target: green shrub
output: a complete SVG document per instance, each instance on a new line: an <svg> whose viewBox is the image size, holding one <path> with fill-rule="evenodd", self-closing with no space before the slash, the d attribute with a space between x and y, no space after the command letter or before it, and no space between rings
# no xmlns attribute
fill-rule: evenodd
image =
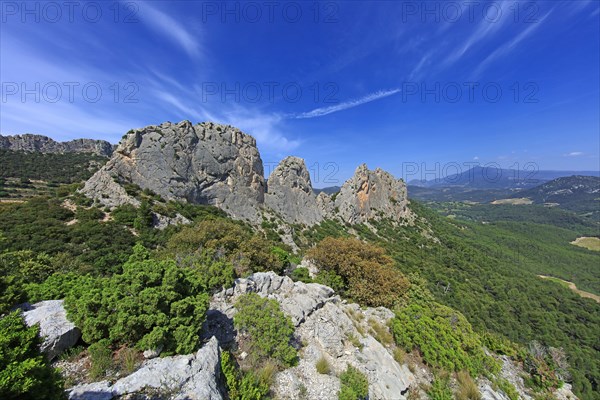
<svg viewBox="0 0 600 400"><path fill-rule="evenodd" d="M429 396L430 400L453 400L452 390L449 387L449 378L445 373L443 377L436 376L430 387L427 391L427 395Z"/></svg>
<svg viewBox="0 0 600 400"><path fill-rule="evenodd" d="M137 216L137 210L134 205L129 204L125 204L115 208L111 211L111 215L114 220L118 223L131 227L133 227L134 222Z"/></svg>
<svg viewBox="0 0 600 400"><path fill-rule="evenodd" d="M280 309L279 303L275 300L263 298L254 292L239 297L235 305L238 311L234 318L234 326L241 332L249 335L251 349L254 355L260 359L271 359L288 367L297 364L297 352L290 344L294 331L294 327L290 319Z"/></svg>
<svg viewBox="0 0 600 400"><path fill-rule="evenodd" d="M490 369L496 372L497 366L490 357L485 355L480 337L472 329L471 325L462 314L450 308L437 303L413 302L397 311L396 316L391 323L391 327L396 343L407 351L418 348L422 355L423 359L428 365L452 371L468 370L472 375L476 376Z"/></svg>
<svg viewBox="0 0 600 400"><path fill-rule="evenodd" d="M221 352L221 368L224 376L228 394L230 400L261 400L266 399L270 389L270 374L262 373L255 374L252 370L245 373L240 372L237 368L234 359L228 351Z"/></svg>
<svg viewBox="0 0 600 400"><path fill-rule="evenodd" d="M4 400L45 400L64 399L63 384L59 373L50 366L45 356L39 353L40 338L38 334L39 326L27 327L24 322L20 312L16 311L0 318L0 397Z"/></svg>
<svg viewBox="0 0 600 400"><path fill-rule="evenodd" d="M90 344L103 339L108 339L117 344L135 345L140 350L162 347L165 353L187 354L196 349L199 343L199 334L208 306L207 288L202 284L202 279L192 269L178 267L174 261L158 261L150 258L148 251L139 244L134 247L134 253L123 267L123 273L107 278L98 278L90 279L71 290L65 301L69 317L82 331L82 338Z"/></svg>
<svg viewBox="0 0 600 400"><path fill-rule="evenodd" d="M84 208L78 208L75 214L75 218L80 222L96 221L102 219L104 216L104 212L98 208L92 207L88 209Z"/></svg>
<svg viewBox="0 0 600 400"><path fill-rule="evenodd" d="M42 283L36 285L35 283L26 285L25 288L29 302L34 303L45 300L56 300L65 298L70 292L74 288L94 279L88 276L81 276L80 274L73 272L68 273L56 273L52 275Z"/></svg>
<svg viewBox="0 0 600 400"><path fill-rule="evenodd" d="M290 276L290 278L294 281L298 281L306 283L312 283L313 281L311 277L310 276L309 271L307 268L303 267L298 267L293 270Z"/></svg>
<svg viewBox="0 0 600 400"><path fill-rule="evenodd" d="M11 307L17 304L22 303L26 300L27 296L23 286L23 281L20 277L12 275L0 275L0 316L10 311Z"/></svg>
<svg viewBox="0 0 600 400"><path fill-rule="evenodd" d="M517 400L520 398L519 394L513 384L512 384L507 380L503 378L500 378L495 381L496 386L509 397L510 400Z"/></svg>
<svg viewBox="0 0 600 400"><path fill-rule="evenodd" d="M349 365L348 365L346 370L340 375L340 382L341 388L338 397L341 400L363 400L368 398L369 390L369 386L367 377L357 369Z"/></svg>

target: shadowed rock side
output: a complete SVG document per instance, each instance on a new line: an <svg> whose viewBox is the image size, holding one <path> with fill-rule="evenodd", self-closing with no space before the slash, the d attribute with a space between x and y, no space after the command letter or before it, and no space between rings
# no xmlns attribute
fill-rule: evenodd
<svg viewBox="0 0 600 400"><path fill-rule="evenodd" d="M270 176L268 180L267 192L265 196L265 202L266 206L280 215L284 221L291 223L298 223L308 225L313 225L320 222L323 218L322 213L317 204L317 197L313 191L309 173L303 159L296 157L290 156L281 161Z"/></svg>
<svg viewBox="0 0 600 400"><path fill-rule="evenodd" d="M397 223L404 219L410 214L407 208L408 202L406 184L401 180L395 179L391 174L378 168L372 171L367 168L366 164L362 164L357 168L353 177L344 183L340 191L335 198L334 205L334 212L345 222L352 224L364 223L371 219L389 218ZM323 198L321 198L324 209L331 208Z"/></svg>
<svg viewBox="0 0 600 400"><path fill-rule="evenodd" d="M119 145L110 161L87 182L83 190L85 194L103 204L110 206L136 202L117 188L118 184L134 183L144 189L149 189L168 200L187 201L193 203L214 205L224 210L236 219L247 219L254 222L259 221L258 205L264 203L264 190L263 165L254 138L231 126L208 123L193 125L188 120L175 124L168 122L155 126L129 131Z"/></svg>
<svg viewBox="0 0 600 400"><path fill-rule="evenodd" d="M111 157L113 153L113 146L108 141L88 139L78 139L66 142L58 142L46 136L30 134L22 134L24 135L4 136L0 135L0 149L18 151L48 153L90 153L105 157Z"/></svg>

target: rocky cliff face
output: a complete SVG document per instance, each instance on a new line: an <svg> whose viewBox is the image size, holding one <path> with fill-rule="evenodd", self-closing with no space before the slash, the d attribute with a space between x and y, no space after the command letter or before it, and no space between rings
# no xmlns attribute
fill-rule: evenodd
<svg viewBox="0 0 600 400"><path fill-rule="evenodd" d="M334 212L345 222L352 224L364 223L371 219L389 218L394 221L399 222L410 214L407 207L408 202L406 184L401 180L395 179L391 174L378 168L373 171L369 170L366 165L362 164L357 168L353 177L344 183L334 202ZM329 207L325 200L323 208Z"/></svg>
<svg viewBox="0 0 600 400"><path fill-rule="evenodd" d="M46 136L29 134L23 134L25 135L5 136L0 135L0 149L19 151L49 153L90 153L105 157L111 157L113 152L113 146L108 142L102 140L82 139L78 139L66 142L58 142Z"/></svg>
<svg viewBox="0 0 600 400"><path fill-rule="evenodd" d="M287 157L279 164L268 179L268 188L265 198L265 202L266 206L280 215L285 222L313 225L321 221L324 218L317 204L317 197L313 191L309 173L306 167L304 160L297 157Z"/></svg>
<svg viewBox="0 0 600 400"><path fill-rule="evenodd" d="M160 125L129 131L117 148L111 160L86 183L83 192L103 204L111 206L135 202L121 189L117 188L120 184L133 183L144 189L149 189L166 199L213 205L223 209L235 218L259 221L259 205L263 203L265 187L262 162L254 138L233 127L209 123L193 125L187 120L176 124L168 122Z"/></svg>
<svg viewBox="0 0 600 400"><path fill-rule="evenodd" d="M133 184L156 193L165 199L218 206L234 218L246 220L259 225L264 213L279 217L283 224L315 225L326 219L336 219L349 224L364 223L371 219L388 218L398 222L408 215L406 185L381 169L371 171L364 165L360 166L353 177L345 183L335 197L322 192L317 196L313 191L309 173L303 160L296 157L286 157L272 173L266 186L263 174L263 164L254 138L231 126L208 123L193 125L187 120L176 124L168 122L157 126L150 126L128 132L115 151L110 161L85 184L83 193L104 205L112 207L127 203L137 205L139 201L125 193L124 184Z"/></svg>

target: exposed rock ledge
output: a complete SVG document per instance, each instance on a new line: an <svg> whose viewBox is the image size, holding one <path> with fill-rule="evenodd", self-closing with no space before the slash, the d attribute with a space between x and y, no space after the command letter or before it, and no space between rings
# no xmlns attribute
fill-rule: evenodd
<svg viewBox="0 0 600 400"><path fill-rule="evenodd" d="M45 353L49 359L53 359L67 349L76 344L81 335L80 330L71 322L67 319L62 300L50 300L40 302L33 305L26 304L22 307L25 322L29 327L39 323L40 329L40 335L43 339L40 350Z"/></svg>
<svg viewBox="0 0 600 400"><path fill-rule="evenodd" d="M220 390L221 386L220 351L218 341L214 337L195 354L160 358L146 361L140 369L130 375L118 380L114 384L104 381L73 387L69 393L69 400L108 400L123 395L155 390L159 393L174 393L171 398L177 400L222 400L224 397Z"/></svg>
<svg viewBox="0 0 600 400"><path fill-rule="evenodd" d="M246 293L255 292L261 296L276 299L280 304L283 311L290 316L296 328L295 334L298 340L304 344L300 352L300 361L298 365L277 374L272 389L276 398L287 399L296 399L301 397L300 392L306 390L306 398L318 400L337 399L340 386L338 375L342 373L349 364L356 367L368 377L370 400L404 399L409 387L415 382L415 378L406 365L399 365L394 359L390 351L368 333L361 334L349 315L361 313L383 325L394 315L390 310L383 308L362 310L355 304L348 304L337 296L331 288L314 283L293 282L290 278L279 276L272 272L254 274L246 279L237 279L233 288L225 290L214 296L211 307L222 312L230 318L236 313L233 303L238 296ZM328 360L332 368L332 373L327 375L319 374L316 370L315 363L322 356ZM351 338L358 338L362 348L354 347Z"/></svg>

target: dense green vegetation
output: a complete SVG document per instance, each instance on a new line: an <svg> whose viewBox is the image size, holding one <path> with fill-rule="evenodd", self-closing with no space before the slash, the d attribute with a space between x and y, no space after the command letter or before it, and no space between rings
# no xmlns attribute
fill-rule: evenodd
<svg viewBox="0 0 600 400"><path fill-rule="evenodd" d="M338 396L339 400L364 400L368 398L368 380L366 376L357 369L349 365L348 365L346 370L340 375L340 382L341 388Z"/></svg>
<svg viewBox="0 0 600 400"><path fill-rule="evenodd" d="M250 370L243 372L235 365L234 359L229 352L225 351L221 353L221 368L224 376L228 394L230 400L262 400L268 397L272 376L268 370L267 366L257 372Z"/></svg>
<svg viewBox="0 0 600 400"><path fill-rule="evenodd" d="M293 366L297 361L297 353L290 343L295 329L290 318L281 312L279 304L276 300L264 298L255 293L250 293L240 297L235 304L238 311L234 317L234 325L239 331L248 336L251 353L255 359L253 364L258 365L267 360L271 360L284 367Z"/></svg>
<svg viewBox="0 0 600 400"><path fill-rule="evenodd" d="M0 205L0 230L6 239L0 243L0 252L27 250L37 254L43 253L52 256L61 257L67 261L68 269L84 272L89 271L105 274L118 272L121 264L127 260L136 241L135 237L127 227L114 221L101 222L90 218L69 225L75 218L75 213L62 206L60 199L40 197L21 204L8 204Z"/></svg>
<svg viewBox="0 0 600 400"><path fill-rule="evenodd" d="M39 327L27 327L20 313L16 311L0 318L0 398L7 400L55 400L64 398L60 374L50 366L47 360L40 352L38 346L42 343L38 333Z"/></svg>
<svg viewBox="0 0 600 400"><path fill-rule="evenodd" d="M600 379L600 359L597 330L600 325L600 305L589 299L582 298L567 289L541 279L530 271L534 267L540 271L547 271L545 255L538 252L546 239L546 231L542 228L535 234L524 232L519 233L521 241L527 239L538 246L522 248L518 257L511 245L514 239L502 228L507 223L501 223L499 228L494 224L469 223L450 220L414 202L411 207L420 217L415 227L394 227L385 222L376 224L379 236L361 231L362 236L383 246L396 261L400 270L407 274L418 273L426 279L428 287L437 301L462 312L477 331L487 330L498 333L515 342L525 344L537 339L547 346L566 349L574 388L581 398L598 399ZM564 251L571 254L586 253L586 249L578 249L567 243ZM437 238L439 244L425 237L420 233L425 230Z"/></svg>
<svg viewBox="0 0 600 400"><path fill-rule="evenodd" d="M484 222L488 223L501 221L526 222L549 225L592 235L600 233L600 226L599 224L568 211L553 207L546 207L538 205L506 205L451 203L430 203L427 205L439 210L444 215L451 215L462 220Z"/></svg>
<svg viewBox="0 0 600 400"><path fill-rule="evenodd" d="M123 273L114 275L109 278L81 278L78 284L66 295L65 304L69 317L82 331L82 338L88 343L93 343L103 339L108 339L115 344L136 345L140 350L151 349L162 349L167 353L187 354L193 351L199 345L199 335L208 305L207 288L202 276L187 268L178 267L174 261L158 261L151 259L148 251L138 244L127 262L123 266Z"/></svg>
<svg viewBox="0 0 600 400"><path fill-rule="evenodd" d="M38 180L49 181L55 183L74 183L83 181L88 179L103 165L109 160L106 158L92 154L80 153L52 154L45 154L38 152L25 152L0 149L0 178L15 178L23 180Z"/></svg>
<svg viewBox="0 0 600 400"><path fill-rule="evenodd" d="M397 344L403 347L408 351L418 348L425 362L431 366L453 371L467 370L474 376L487 372L497 373L498 368L490 357L486 356L483 350L483 344L478 334L473 331L471 325L462 314L446 306L433 302L413 301L398 310L391 326L392 331Z"/></svg>

